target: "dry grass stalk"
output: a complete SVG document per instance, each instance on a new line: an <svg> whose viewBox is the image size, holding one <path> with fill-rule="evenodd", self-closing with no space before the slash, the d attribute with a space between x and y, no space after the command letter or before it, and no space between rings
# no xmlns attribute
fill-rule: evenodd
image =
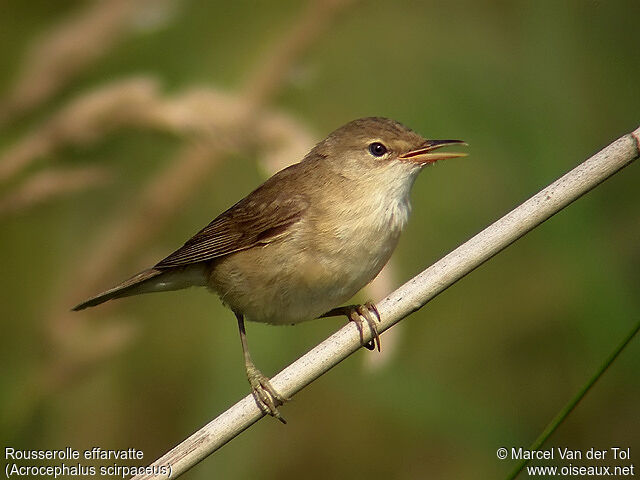
<svg viewBox="0 0 640 480"><path fill-rule="evenodd" d="M151 108L158 95L157 82L150 78L136 77L127 80L115 82L81 96L65 106L48 120L33 130L4 153L0 159L0 183L6 182L39 159L51 155L64 146L89 144L103 137L116 128L135 125L141 122L143 113Z"/></svg>
<svg viewBox="0 0 640 480"><path fill-rule="evenodd" d="M115 130L132 127L165 131L182 137L186 140L194 140L206 137L229 146L233 141L229 137L238 137L237 131L242 125L241 118L249 109L243 97L218 91L213 88L191 88L173 96L163 97L156 79L149 77L134 77L109 83L78 97L6 151L0 158L0 183L8 181L39 160L71 145L78 146L91 144L99 141ZM302 157L313 141L312 135L296 121L281 112L269 111L258 116L251 133L243 142L251 141L254 145L260 145L260 152L269 171L282 168Z"/></svg>
<svg viewBox="0 0 640 480"><path fill-rule="evenodd" d="M43 35L27 52L22 69L15 82L13 89L0 107L0 125L13 117L26 113L50 99L72 80L77 75L109 51L135 24L135 18L149 8L156 8L153 0L96 0L57 25Z"/></svg>
<svg viewBox="0 0 640 480"><path fill-rule="evenodd" d="M325 31L338 14L357 0L317 0L311 1L295 22L293 26L263 58L261 62L245 84L243 91L249 103L257 105L266 103L267 99L273 98L285 83L292 67L300 56L310 48Z"/></svg>
<svg viewBox="0 0 640 480"><path fill-rule="evenodd" d="M112 177L109 171L101 167L85 167L85 168L49 170L38 172L26 180L23 184L0 199L0 216L14 214L44 203L54 198L103 185L109 181Z"/></svg>

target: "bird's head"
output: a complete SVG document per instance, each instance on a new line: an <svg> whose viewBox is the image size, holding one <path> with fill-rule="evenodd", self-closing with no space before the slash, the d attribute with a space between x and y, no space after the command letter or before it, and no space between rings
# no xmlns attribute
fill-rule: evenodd
<svg viewBox="0 0 640 480"><path fill-rule="evenodd" d="M368 117L352 121L334 131L313 149L310 155L321 158L334 171L348 178L370 178L379 182L385 180L394 183L398 181L412 184L418 172L424 167L441 160L467 156L463 153L437 151L443 147L458 144L467 145L461 140L427 140L412 130L393 120L380 117Z"/></svg>

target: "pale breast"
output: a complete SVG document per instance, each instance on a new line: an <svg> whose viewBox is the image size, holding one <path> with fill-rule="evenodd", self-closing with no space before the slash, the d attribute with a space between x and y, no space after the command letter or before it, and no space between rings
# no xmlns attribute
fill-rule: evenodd
<svg viewBox="0 0 640 480"><path fill-rule="evenodd" d="M375 277L387 262L396 246L402 229L407 220L410 206L407 201L387 202L370 197L369 202L337 202L326 209L317 210L294 226L289 234L268 245L236 253L218 261L212 270L210 285L230 308L244 314L248 320L276 324L290 324L312 319L348 300Z"/></svg>
<svg viewBox="0 0 640 480"><path fill-rule="evenodd" d="M322 254L331 259L338 276L342 278L349 297L352 296L375 277L387 262L396 246L401 232L408 219L410 207L408 203L403 201L389 203L387 199L382 197L376 201L341 209L336 213L336 217L342 219L335 228L334 233L336 241L335 248L325 250Z"/></svg>

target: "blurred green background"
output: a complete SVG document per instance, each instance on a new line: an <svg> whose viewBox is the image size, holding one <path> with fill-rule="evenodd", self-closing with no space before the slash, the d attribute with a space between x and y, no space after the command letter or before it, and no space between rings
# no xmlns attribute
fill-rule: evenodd
<svg viewBox="0 0 640 480"><path fill-rule="evenodd" d="M503 478L514 463L496 459L497 447L528 446L640 318L640 170L633 164L455 285L397 327L397 347L379 368L365 368L368 351L359 352L296 396L282 411L289 425L265 419L185 475L186 479L302 478ZM462 138L469 143L470 158L443 163L423 173L413 189L413 216L396 252L393 286L399 285L575 165L640 123L640 45L636 35L639 1L419 1L359 1L345 6L283 72L283 79L264 107L288 113L318 140L352 118L373 115L395 118L429 138ZM136 448L144 451L147 464L248 393L235 319L215 297L199 290L145 296L51 321L82 298L66 299L78 264L94 257L91 250L107 227L135 206L145 185L174 161L190 137L138 126L121 128L83 143L61 145L0 185L0 194L7 199L40 170L102 166L112 173L111 181L3 214L0 219L2 315L0 395L2 445L18 448ZM102 54L76 71L56 92L27 111L11 114L0 127L0 156L7 152L77 97L111 82L142 74L159 78L162 95L171 96L197 85L234 93L240 89L309 7L299 2L165 0L141 6ZM575 449L629 447L637 469L640 465L640 344L635 340L547 444ZM265 178L258 145L222 157L154 237L120 261L99 285L105 288L171 252L200 227L258 185ZM4 0L0 17L0 98L9 99L28 60L27 53L46 33L89 5L80 1ZM254 360L264 373L272 375L337 329L345 319L330 319L282 328L251 324L247 327ZM121 336L130 340L104 354L91 355ZM112 325L114 339L95 334Z"/></svg>

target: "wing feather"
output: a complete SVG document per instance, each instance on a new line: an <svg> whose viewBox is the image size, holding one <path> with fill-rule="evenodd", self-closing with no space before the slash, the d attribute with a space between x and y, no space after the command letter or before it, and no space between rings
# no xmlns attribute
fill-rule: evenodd
<svg viewBox="0 0 640 480"><path fill-rule="evenodd" d="M190 239L179 249L158 263L154 268L163 269L183 266L211 260L239 251L266 244L284 233L298 221L309 204L306 195L302 192L292 191L296 186L290 179L294 165L280 172L242 200L224 212Z"/></svg>

